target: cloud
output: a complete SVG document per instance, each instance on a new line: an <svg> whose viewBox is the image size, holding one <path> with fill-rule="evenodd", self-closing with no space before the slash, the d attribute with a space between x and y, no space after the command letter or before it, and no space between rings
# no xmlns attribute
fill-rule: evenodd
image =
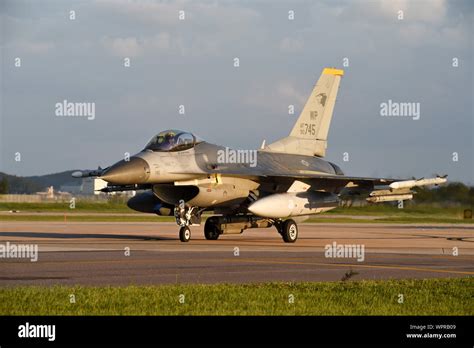
<svg viewBox="0 0 474 348"><path fill-rule="evenodd" d="M177 50L181 50L182 47L179 39L172 42L171 39L170 34L165 31L154 36L138 39L135 37L119 38L114 38L104 37L102 40L103 47L113 55L121 57L137 57L149 53L154 53L158 52L165 53L172 53Z"/></svg>
<svg viewBox="0 0 474 348"><path fill-rule="evenodd" d="M473 18L469 10L464 10L456 5L463 5L461 1L451 2L444 0L419 0L415 1L403 0L381 1L344 1L336 4L328 3L315 3L310 10L312 19L303 31L307 33L314 33L317 28L324 27L327 33L326 37L336 35L340 38L346 39L353 36L358 37L366 36L365 42L356 42L362 47L376 41L378 45L384 42L388 45L395 40L401 40L401 42L410 46L441 46L452 47L459 44L467 45L469 41L467 33L471 30L466 23ZM403 11L403 19L399 21L399 11ZM354 33L347 26L348 24L357 29ZM332 29L336 26L341 26L343 30ZM350 45L356 45L355 41L348 40ZM332 18L332 22L327 22L327 18ZM345 36L340 35L346 30Z"/></svg>
<svg viewBox="0 0 474 348"><path fill-rule="evenodd" d="M299 38L295 38L285 37L280 42L279 49L284 52L294 53L300 51L304 48L304 40Z"/></svg>
<svg viewBox="0 0 474 348"><path fill-rule="evenodd" d="M42 41L21 41L10 45L12 46L16 46L14 47L20 52L30 53L35 54L45 54L54 49L56 45L52 42Z"/></svg>
<svg viewBox="0 0 474 348"><path fill-rule="evenodd" d="M300 91L295 88L292 83L285 81L281 81L277 86L276 91L276 95L280 98L289 102L291 102L296 105L301 105L301 106L306 102L307 96Z"/></svg>
<svg viewBox="0 0 474 348"><path fill-rule="evenodd" d="M382 14L386 19L397 18L399 9L400 10L404 11L404 18L412 22L441 23L445 18L447 5L445 0L434 0L426 1L420 0L416 1L402 0L392 0L390 1L379 1L375 3L379 6L375 6L375 14Z"/></svg>
<svg viewBox="0 0 474 348"><path fill-rule="evenodd" d="M193 21L202 29L217 27L221 28L226 27L241 26L245 31L245 26L260 19L260 14L252 8L242 6L237 2L183 1L158 2L146 0L98 0L97 4L102 11L106 11L111 15L119 15L142 24L147 25L151 24L169 27L175 27L187 21ZM185 21L179 21L179 11L185 11Z"/></svg>
<svg viewBox="0 0 474 348"><path fill-rule="evenodd" d="M302 93L294 87L292 83L288 81L281 81L273 85L271 83L271 88L267 89L261 86L254 86L244 98L244 103L249 106L258 108L275 113L287 112L288 105L294 105L296 110L297 109L303 106L308 96Z"/></svg>
<svg viewBox="0 0 474 348"><path fill-rule="evenodd" d="M169 33L163 32L165 33L161 33L150 39L145 39L145 44L159 50L168 50L171 46L171 39Z"/></svg>
<svg viewBox="0 0 474 348"><path fill-rule="evenodd" d="M115 38L116 42L105 41L106 47L114 54L123 55L124 51L130 51L139 54L162 52L172 50L182 55L194 56L223 55L235 47L237 42L241 45L258 41L264 42L265 31L262 25L261 16L259 12L251 8L243 7L237 3L204 2L188 1L162 2L154 2L143 0L132 1L122 0L98 0L99 11L121 23L121 28L128 27L140 32L140 36L130 36L125 34ZM185 20L179 20L178 15L181 10L185 11Z"/></svg>
<svg viewBox="0 0 474 348"><path fill-rule="evenodd" d="M139 22L146 25L150 24L173 25L178 22L178 11L182 9L185 3L181 1L171 2L156 2L144 0L131 1L129 0L98 0L96 3L99 10L108 12L111 15L119 15Z"/></svg>
<svg viewBox="0 0 474 348"><path fill-rule="evenodd" d="M135 37L123 38L111 38L105 37L102 41L105 48L110 51L114 55L122 57L136 57L142 55L143 49Z"/></svg>
<svg viewBox="0 0 474 348"><path fill-rule="evenodd" d="M345 20L360 21L368 21L372 25L376 23L384 24L395 23L398 21L399 10L403 11L404 20L412 22L421 22L434 24L444 22L447 11L447 4L446 0L419 0L415 1L405 0L393 0L387 1L381 0L372 2L362 1L349 1L340 3L336 6L332 6L317 4L316 8L325 8L325 12L335 16L342 16Z"/></svg>

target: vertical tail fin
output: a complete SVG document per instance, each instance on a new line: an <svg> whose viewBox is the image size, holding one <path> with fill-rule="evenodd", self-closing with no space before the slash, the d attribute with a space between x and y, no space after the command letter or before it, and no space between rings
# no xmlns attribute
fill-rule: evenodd
<svg viewBox="0 0 474 348"><path fill-rule="evenodd" d="M325 68L306 103L289 136L271 144L266 147L265 151L312 155L324 157L327 144L327 137L341 78L345 74L343 70L331 68Z"/></svg>
<svg viewBox="0 0 474 348"><path fill-rule="evenodd" d="M325 68L323 72L306 103L299 117L290 134L292 136L306 139L321 140L326 141L336 99L341 77L343 74L343 70Z"/></svg>

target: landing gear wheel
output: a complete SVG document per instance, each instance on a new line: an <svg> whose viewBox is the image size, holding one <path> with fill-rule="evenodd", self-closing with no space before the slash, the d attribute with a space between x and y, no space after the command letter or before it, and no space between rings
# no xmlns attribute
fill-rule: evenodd
<svg viewBox="0 0 474 348"><path fill-rule="evenodd" d="M284 242L289 243L295 243L298 237L298 229L297 225L295 221L291 219L288 219L283 222L281 226L280 232L283 238Z"/></svg>
<svg viewBox="0 0 474 348"><path fill-rule="evenodd" d="M179 237L181 242L189 242L189 241L191 238L191 231L189 227L185 226L184 226L180 228L179 233Z"/></svg>
<svg viewBox="0 0 474 348"><path fill-rule="evenodd" d="M204 234L206 239L209 240L216 240L219 238L220 232L215 223L214 223L209 219L207 219L204 228Z"/></svg>

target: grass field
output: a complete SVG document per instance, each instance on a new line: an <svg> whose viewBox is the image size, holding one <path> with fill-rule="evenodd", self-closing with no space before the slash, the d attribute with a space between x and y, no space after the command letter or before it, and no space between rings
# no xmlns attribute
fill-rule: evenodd
<svg viewBox="0 0 474 348"><path fill-rule="evenodd" d="M152 286L104 287L14 287L0 288L0 315L474 315L474 278L455 278L450 279L370 281L315 283L272 283L241 285L220 284L212 285L174 285ZM70 303L70 294L75 295L75 303ZM403 294L403 303L399 303L399 294ZM294 299L294 303L290 303L291 295Z"/></svg>
<svg viewBox="0 0 474 348"><path fill-rule="evenodd" d="M125 202L102 201L98 202L84 201L76 200L74 209L69 208L69 202L60 202L30 203L0 202L0 211L6 211L15 210L23 212L29 212L33 213L44 212L65 212L69 213L74 212L82 213L86 212L95 213L101 212L108 213L138 213L128 208Z"/></svg>
<svg viewBox="0 0 474 348"><path fill-rule="evenodd" d="M113 215L81 215L67 214L66 219L65 219L64 215L39 215L17 214L10 215L0 215L0 221L34 221L57 222L130 222L175 222L175 218L167 216L166 217L149 214L135 214Z"/></svg>
<svg viewBox="0 0 474 348"><path fill-rule="evenodd" d="M316 217L308 219L304 222L311 223L381 223L386 224L390 223L399 224L439 224L443 223L448 224L461 224L474 223L474 220L471 219L467 220L453 218L433 217L422 217L412 216L406 215L408 216L392 217L383 217L367 219L361 218L339 217L335 216L334 218L320 218Z"/></svg>
<svg viewBox="0 0 474 348"><path fill-rule="evenodd" d="M175 222L174 217L164 217L150 214L146 214L102 215L81 215L67 214L66 218L62 215L39 215L17 214L6 215L2 214L0 217L0 221L22 221L73 222ZM428 224L439 223L456 224L467 223L474 224L474 219L466 220L453 218L435 217L428 217L408 216L381 217L370 218L353 218L345 216L337 217L339 216L329 217L315 217L305 221L311 223L384 223L413 224Z"/></svg>
<svg viewBox="0 0 474 348"><path fill-rule="evenodd" d="M353 207L349 208L339 207L326 213L328 215L357 215L380 216L402 217L404 216L423 217L457 218L462 219L464 209L472 209L472 207L465 206L455 207L443 207L432 205L419 205L408 203L402 210L395 206L386 204L377 204L360 207Z"/></svg>
<svg viewBox="0 0 474 348"><path fill-rule="evenodd" d="M379 204L360 207L343 208L339 207L324 214L331 215L365 215L402 216L406 215L427 216L435 216L447 218L461 218L463 210L471 207L442 207L427 205L421 205L407 204L402 210L392 205ZM128 208L125 202L117 202L113 201L109 202L98 201L100 202L83 201L77 200L74 209L69 209L69 202L33 203L12 203L0 202L0 211L6 211L15 210L23 212L44 212L91 213L138 213Z"/></svg>
<svg viewBox="0 0 474 348"><path fill-rule="evenodd" d="M95 221L110 222L147 222L174 221L174 217L163 217L152 214L144 214L135 212L127 207L125 203L117 202L85 202L77 201L75 209L69 209L69 203L0 203L0 211L6 212L13 210L21 213L0 214L0 220L7 221L64 221L64 215L67 214L67 221L78 221L91 222ZM463 219L463 211L467 207L457 207L443 208L434 206L418 205L408 205L403 209L387 205L370 205L372 206L345 208L337 208L326 213L312 217L306 222L325 223L337 222L342 223L460 223L474 223L474 219ZM46 213L49 215L40 215L36 213ZM113 216L108 214L118 214ZM79 213L83 215L74 215Z"/></svg>

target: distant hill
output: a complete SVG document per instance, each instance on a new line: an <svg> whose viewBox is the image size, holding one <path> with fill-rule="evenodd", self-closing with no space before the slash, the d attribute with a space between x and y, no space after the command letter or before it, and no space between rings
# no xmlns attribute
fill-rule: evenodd
<svg viewBox="0 0 474 348"><path fill-rule="evenodd" d="M0 181L2 181L6 178L8 185L8 193L13 194L32 194L41 191L45 191L46 187L53 186L55 190L59 190L60 186L69 183L74 182L74 178L71 177L71 175L74 170L70 170L68 171L40 176L35 176L23 177L11 175L4 173L0 172Z"/></svg>

